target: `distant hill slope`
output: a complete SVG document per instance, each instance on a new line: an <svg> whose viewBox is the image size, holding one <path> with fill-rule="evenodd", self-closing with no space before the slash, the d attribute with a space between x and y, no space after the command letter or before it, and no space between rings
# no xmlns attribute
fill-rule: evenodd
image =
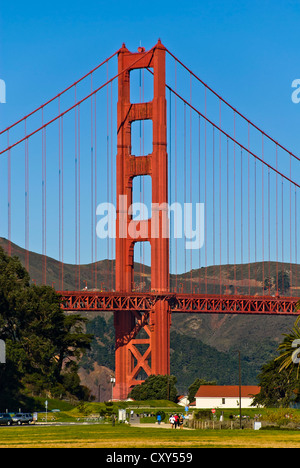
<svg viewBox="0 0 300 468"><path fill-rule="evenodd" d="M211 266L194 269L188 273L170 274L170 289L187 292L215 294L243 294L248 295L275 294L278 288L280 295L300 297L300 265L287 263L265 262L250 263L252 264ZM115 281L115 260L104 260L91 264L77 265L62 263L52 258L35 253L26 251L12 242L10 246L12 255L18 256L25 267L27 257L29 265L29 273L32 280L39 284L43 284L46 276L46 284L52 285L59 291L62 285L64 290L79 290L78 283L79 273L80 271L80 290L87 286L89 290L95 288L95 270L97 274L97 289L113 290ZM135 291L142 291L150 290L151 278L151 267L135 262ZM8 253L8 241L0 237L0 245Z"/></svg>
<svg viewBox="0 0 300 468"><path fill-rule="evenodd" d="M255 384L254 379L263 363L274 355L283 333L288 332L294 323L294 318L270 316L252 316L201 314L173 314L171 332L171 366L179 381L179 388L183 391L194 377L206 378L210 380L216 380L220 383L237 383L236 378L228 371L236 361L237 350L241 351L244 369L244 384ZM248 278L250 273L251 294L261 293L263 286L262 281L264 269L264 277L270 276L270 289L266 292L275 293L274 279L279 271L287 272L288 276L292 272L292 288L287 288L286 295L300 296L300 266L287 264L278 265L274 262L246 265L225 265L221 267L209 267L179 275L171 275L171 288L181 288L185 291L215 293L219 292L249 294ZM109 289L114 285L114 260L105 260L93 265L80 265L81 289L87 284L88 290L93 288L95 268L97 268L98 287ZM42 284L45 261L43 255L29 252L29 271L31 278L38 284ZM62 269L60 262L46 257L47 275L47 284L52 285L60 290ZM135 264L135 278L136 290L150 289L151 269L147 266ZM78 282L78 266L63 264L64 290L76 290ZM11 243L11 254L18 256L24 266L27 252ZM7 252L8 241L0 237L0 244ZM222 363L226 366L226 353L231 367L222 371ZM208 353L213 357L210 366L206 365ZM111 314L100 314L108 322L111 318ZM95 313L86 314L91 320L95 317ZM110 347L113 343L113 335L110 336ZM101 367L103 362L96 362Z"/></svg>

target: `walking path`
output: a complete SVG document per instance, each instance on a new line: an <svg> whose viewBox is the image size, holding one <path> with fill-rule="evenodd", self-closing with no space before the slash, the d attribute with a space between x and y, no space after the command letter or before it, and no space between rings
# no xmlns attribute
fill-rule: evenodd
<svg viewBox="0 0 300 468"><path fill-rule="evenodd" d="M146 428L157 428L168 429L172 429L171 425L167 423L168 424L161 423L160 425L156 423L146 423L142 424L134 423L130 423L131 428L132 427ZM184 427L181 429L178 428L176 429L173 428L173 430L181 431L179 430L193 430L192 428Z"/></svg>

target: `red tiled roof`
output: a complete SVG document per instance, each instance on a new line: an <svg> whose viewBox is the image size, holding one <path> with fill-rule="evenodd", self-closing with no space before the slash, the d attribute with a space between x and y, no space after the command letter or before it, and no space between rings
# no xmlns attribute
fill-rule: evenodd
<svg viewBox="0 0 300 468"><path fill-rule="evenodd" d="M218 397L222 398L229 397L239 398L239 386L229 386L207 385L201 385L196 395L196 397L200 398L205 397ZM250 397L259 393L261 388L258 386L241 386L241 397Z"/></svg>

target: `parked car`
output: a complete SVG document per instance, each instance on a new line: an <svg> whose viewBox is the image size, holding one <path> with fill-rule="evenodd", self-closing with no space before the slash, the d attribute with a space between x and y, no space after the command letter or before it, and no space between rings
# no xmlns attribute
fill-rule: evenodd
<svg viewBox="0 0 300 468"><path fill-rule="evenodd" d="M13 423L16 424L20 425L25 424L29 424L33 422L33 418L32 414L28 413L16 413L12 418Z"/></svg>
<svg viewBox="0 0 300 468"><path fill-rule="evenodd" d="M0 425L12 426L11 425L13 424L13 420L10 414L6 413L0 413Z"/></svg>

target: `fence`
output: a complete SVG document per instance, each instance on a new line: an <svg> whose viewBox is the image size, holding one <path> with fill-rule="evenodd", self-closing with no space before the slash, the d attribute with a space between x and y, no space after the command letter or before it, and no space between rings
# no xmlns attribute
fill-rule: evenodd
<svg viewBox="0 0 300 468"><path fill-rule="evenodd" d="M220 421L218 420L198 420L192 419L188 421L188 427L194 429L240 429L240 424L239 420ZM242 429L254 429L254 419L246 419L242 421Z"/></svg>

